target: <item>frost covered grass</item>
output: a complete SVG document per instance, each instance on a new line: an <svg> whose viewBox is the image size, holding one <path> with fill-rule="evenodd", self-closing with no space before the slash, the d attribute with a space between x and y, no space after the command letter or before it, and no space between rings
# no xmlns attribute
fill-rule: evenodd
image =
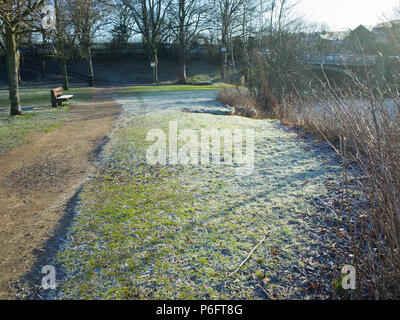
<svg viewBox="0 0 400 320"><path fill-rule="evenodd" d="M19 145L24 142L26 142L31 134L35 132L49 132L56 129L62 125L67 118L69 109L67 108L50 109L46 109L39 111L31 111L25 112L23 116L17 116L13 117L5 116L0 116L0 155Z"/></svg>
<svg viewBox="0 0 400 320"><path fill-rule="evenodd" d="M232 87L231 85L222 83L216 83L209 85L167 85L145 86L131 86L122 88L119 92L120 95L128 95L148 93L166 92L170 92L177 91L175 92L188 91L205 91L216 90L220 88L228 87Z"/></svg>
<svg viewBox="0 0 400 320"><path fill-rule="evenodd" d="M216 91L188 91L172 94L166 92L136 94L129 97L124 95L119 99L125 110L101 156L101 165L93 178L84 188L75 218L55 262L64 275L53 298L94 299L261 299L322 298L330 295L329 262L332 258L331 239L321 230L322 220L330 218L317 212L310 199L328 194L327 179L333 185L340 173L340 166L325 144L311 140L295 131L271 120L251 120L245 118L181 112L181 107L210 109L219 107L215 101ZM146 148L152 143L145 140L150 129L158 128L168 132L168 125L171 120L177 121L179 129L255 129L255 169L251 176L236 176L232 167L210 164L205 166L185 165L148 165L145 156ZM237 273L230 275L264 236L268 236Z"/></svg>
<svg viewBox="0 0 400 320"><path fill-rule="evenodd" d="M36 132L49 132L58 128L65 122L69 115L69 107L73 104L82 103L91 99L90 89L83 88L81 89L71 89L69 92L73 93L75 98L68 103L64 103L64 107L55 109L50 108L50 89L21 89L21 103L23 111L23 116L9 117L8 95L8 91L0 91L0 155L17 146L22 143L26 142L29 136Z"/></svg>
<svg viewBox="0 0 400 320"><path fill-rule="evenodd" d="M51 106L50 92L52 88L33 88L35 89L28 88L20 89L20 96L22 109L26 108L39 107L44 107ZM73 94L74 96L73 100L70 100L69 104L88 101L91 97L90 88L71 88L68 92L68 94ZM8 115L9 111L9 105L8 90L0 90L0 115ZM66 102L65 105L69 105Z"/></svg>

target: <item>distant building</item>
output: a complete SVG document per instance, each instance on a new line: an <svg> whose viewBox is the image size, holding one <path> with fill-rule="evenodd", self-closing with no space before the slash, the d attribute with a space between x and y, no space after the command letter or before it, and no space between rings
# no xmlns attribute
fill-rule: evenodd
<svg viewBox="0 0 400 320"><path fill-rule="evenodd" d="M357 28L350 32L350 33L346 40L346 44L349 50L355 53L375 54L377 51L376 35L371 31L372 27L365 26L360 24Z"/></svg>
<svg viewBox="0 0 400 320"><path fill-rule="evenodd" d="M324 45L328 52L326 53L344 53L345 47L345 42L348 37L351 33L348 31L341 31L339 32L323 32L319 34L319 36Z"/></svg>
<svg viewBox="0 0 400 320"><path fill-rule="evenodd" d="M311 51L318 54L330 55L331 54L377 54L378 51L391 55L395 54L393 53L394 48L399 46L400 42L400 19L379 24L375 26L368 26L360 25L353 30L334 32L325 32L301 34L302 40L306 42ZM397 46L392 42L397 40Z"/></svg>
<svg viewBox="0 0 400 320"><path fill-rule="evenodd" d="M387 43L389 42L395 37L399 34L400 28L400 20L394 20L392 21L385 22L379 24L374 27L373 26L372 32L376 37L377 42L380 43Z"/></svg>
<svg viewBox="0 0 400 320"><path fill-rule="evenodd" d="M342 32L329 32L323 31L325 32L320 32L312 33L304 34L306 33L301 34L302 40L311 51L317 54L327 55L331 53L342 53L345 49L344 44L346 37L351 33L346 31Z"/></svg>

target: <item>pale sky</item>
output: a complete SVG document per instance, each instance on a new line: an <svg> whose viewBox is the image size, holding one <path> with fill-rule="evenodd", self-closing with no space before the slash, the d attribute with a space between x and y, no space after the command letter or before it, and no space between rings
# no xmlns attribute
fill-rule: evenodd
<svg viewBox="0 0 400 320"><path fill-rule="evenodd" d="M301 0L298 6L298 12L306 17L308 22L325 23L330 27L331 31L340 31L344 29L354 28L361 24L368 25L374 25L379 23L385 21L384 15L391 17L393 17L394 8L399 7L400 5L400 0Z"/></svg>

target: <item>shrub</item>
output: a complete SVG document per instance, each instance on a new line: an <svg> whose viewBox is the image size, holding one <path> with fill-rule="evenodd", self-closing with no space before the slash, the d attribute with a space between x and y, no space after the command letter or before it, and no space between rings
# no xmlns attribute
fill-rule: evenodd
<svg viewBox="0 0 400 320"><path fill-rule="evenodd" d="M257 102L255 97L251 95L249 91L245 89L241 89L237 87L236 89L230 88L222 88L218 91L217 100L224 105L228 105L232 107L240 107L251 110L251 111L255 111L256 117L258 117L257 106Z"/></svg>
<svg viewBox="0 0 400 320"><path fill-rule="evenodd" d="M343 194L343 204L339 213L339 225L335 227L336 232L346 230L340 233L340 245L337 251L343 262L353 265L356 269L358 285L357 290L358 298L395 299L400 298L400 98L398 93L391 91L388 85L385 92L371 89L368 81L364 84L354 80L357 89L333 89L328 84L322 92L314 92L306 97L298 95L285 98L275 110L278 117L284 122L305 128L309 131L325 137L343 158L344 169ZM361 195L355 203L347 191L348 182L347 169L355 163L359 169L357 186Z"/></svg>

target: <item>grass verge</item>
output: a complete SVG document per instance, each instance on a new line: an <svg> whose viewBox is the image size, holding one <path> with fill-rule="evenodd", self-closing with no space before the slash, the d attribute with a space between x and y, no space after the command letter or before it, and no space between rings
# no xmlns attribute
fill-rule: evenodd
<svg viewBox="0 0 400 320"><path fill-rule="evenodd" d="M52 88L45 88L35 89L28 88L24 89L20 89L21 108L42 107L49 106L51 105L50 92ZM88 101L91 97L90 88L73 88L68 91L68 94L73 94L74 96L73 100L71 100L71 103L78 103ZM9 109L9 104L8 91L3 89L0 93L0 115L8 115Z"/></svg>
<svg viewBox="0 0 400 320"><path fill-rule="evenodd" d="M81 89L71 89L69 93L74 94L74 98L68 103L64 103L64 107L54 109L50 107L50 89L21 89L21 104L24 111L22 116L18 116L12 117L8 116L9 111L7 107L0 109L0 155L5 153L18 145L27 141L29 136L36 132L49 132L58 128L68 119L69 108L72 104L81 103L90 100L91 94L86 87ZM0 106L6 106L8 103L8 92L0 92Z"/></svg>
<svg viewBox="0 0 400 320"><path fill-rule="evenodd" d="M217 90L221 88L228 87L232 87L231 85L222 83L215 83L217 84L205 85L167 85L145 86L131 86L123 88L119 91L119 95L126 95L138 93L155 93L159 92L178 91L187 91L210 90Z"/></svg>

